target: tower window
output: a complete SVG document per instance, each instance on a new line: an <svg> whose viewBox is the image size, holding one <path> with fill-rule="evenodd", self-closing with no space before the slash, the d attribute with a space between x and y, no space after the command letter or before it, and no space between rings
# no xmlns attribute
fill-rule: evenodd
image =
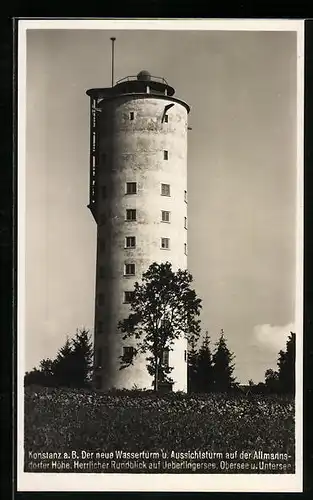
<svg viewBox="0 0 313 500"><path fill-rule="evenodd" d="M161 248L164 249L169 249L170 247L170 239L168 238L161 238Z"/></svg>
<svg viewBox="0 0 313 500"><path fill-rule="evenodd" d="M188 244L184 243L184 252L186 256L187 254L187 245Z"/></svg>
<svg viewBox="0 0 313 500"><path fill-rule="evenodd" d="M171 323L169 319L167 318L163 318L162 320L161 318L161 323L160 325L163 330L169 330L171 325Z"/></svg>
<svg viewBox="0 0 313 500"><path fill-rule="evenodd" d="M168 211L161 211L161 218L162 222L168 222L169 224L170 220L170 212Z"/></svg>
<svg viewBox="0 0 313 500"><path fill-rule="evenodd" d="M162 357L162 365L166 367L170 366L169 365L169 350L170 349L166 348L163 350Z"/></svg>
<svg viewBox="0 0 313 500"><path fill-rule="evenodd" d="M103 333L103 322L101 321L99 321L97 322L96 333L99 334Z"/></svg>
<svg viewBox="0 0 313 500"><path fill-rule="evenodd" d="M127 182L126 185L126 194L136 194L137 192L137 183L135 182Z"/></svg>
<svg viewBox="0 0 313 500"><path fill-rule="evenodd" d="M135 248L136 246L136 237L134 236L129 236L125 238L125 247L128 248Z"/></svg>
<svg viewBox="0 0 313 500"><path fill-rule="evenodd" d="M164 122L167 123L168 123L168 116L166 113L164 117Z"/></svg>
<svg viewBox="0 0 313 500"><path fill-rule="evenodd" d="M168 184L161 184L161 195L164 196L170 196L170 185Z"/></svg>
<svg viewBox="0 0 313 500"><path fill-rule="evenodd" d="M132 300L134 296L134 292L132 291L125 291L124 294L124 303L130 303Z"/></svg>
<svg viewBox="0 0 313 500"><path fill-rule="evenodd" d="M134 113L132 110L129 114L129 116L130 120L134 120Z"/></svg>
<svg viewBox="0 0 313 500"><path fill-rule="evenodd" d="M102 364L102 349L100 348L98 348L96 352L96 366L97 368L101 368Z"/></svg>
<svg viewBox="0 0 313 500"><path fill-rule="evenodd" d="M126 220L129 221L135 221L136 219L136 209L127 209L126 212Z"/></svg>
<svg viewBox="0 0 313 500"><path fill-rule="evenodd" d="M104 304L104 294L100 293L98 296L98 304L99 306L103 306Z"/></svg>
<svg viewBox="0 0 313 500"><path fill-rule="evenodd" d="M166 150L164 150L164 160L168 160L168 151Z"/></svg>
<svg viewBox="0 0 313 500"><path fill-rule="evenodd" d="M102 186L101 189L101 193L102 199L105 199L107 195L107 191L106 186Z"/></svg>
<svg viewBox="0 0 313 500"><path fill-rule="evenodd" d="M187 229L187 217L184 217L184 228Z"/></svg>
<svg viewBox="0 0 313 500"><path fill-rule="evenodd" d="M185 189L184 194L184 200L187 204L187 192Z"/></svg>
<svg viewBox="0 0 313 500"><path fill-rule="evenodd" d="M125 264L124 273L124 274L128 276L129 275L135 275L135 264L133 263L129 263L131 264Z"/></svg>
<svg viewBox="0 0 313 500"><path fill-rule="evenodd" d="M187 362L187 350L184 350L184 361Z"/></svg>
<svg viewBox="0 0 313 500"><path fill-rule="evenodd" d="M123 360L126 362L131 362L133 358L135 352L134 347L128 346L130 347L126 346L128 347L123 347Z"/></svg>

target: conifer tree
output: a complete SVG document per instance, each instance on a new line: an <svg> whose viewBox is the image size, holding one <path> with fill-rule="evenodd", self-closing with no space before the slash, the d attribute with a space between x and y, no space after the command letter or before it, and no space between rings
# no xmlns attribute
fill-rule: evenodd
<svg viewBox="0 0 313 500"><path fill-rule="evenodd" d="M73 339L72 344L72 359L71 363L72 367L72 372L73 386L82 388L88 387L91 381L93 350L92 344L89 331L85 329L81 329L76 331L76 335Z"/></svg>
<svg viewBox="0 0 313 500"><path fill-rule="evenodd" d="M55 359L43 359L40 363L39 369L35 368L30 372L26 372L24 379L24 384L29 385L36 384L44 386L81 388L88 387L91 380L92 363L93 353L93 348L88 329L76 330L76 335L72 340L68 337L63 345L59 350Z"/></svg>
<svg viewBox="0 0 313 500"><path fill-rule="evenodd" d="M73 352L72 343L67 335L64 345L59 349L56 358L53 363L53 368L52 368L56 386L61 387L73 387Z"/></svg>
<svg viewBox="0 0 313 500"><path fill-rule="evenodd" d="M188 392L197 392L197 368L198 356L198 352L196 348L197 343L195 339L193 338L189 340L188 347L187 366L188 380L188 384L187 388Z"/></svg>
<svg viewBox="0 0 313 500"><path fill-rule="evenodd" d="M210 338L207 331L206 333L201 346L197 357L196 374L196 388L197 392L206 393L212 391L213 387L213 371L212 356L210 348Z"/></svg>
<svg viewBox="0 0 313 500"><path fill-rule="evenodd" d="M294 394L295 392L295 333L291 332L289 336L286 343L286 351L281 350L279 353L278 366L278 379L280 392Z"/></svg>
<svg viewBox="0 0 313 500"><path fill-rule="evenodd" d="M265 371L265 385L268 391L272 393L295 394L295 333L291 331L286 343L286 350L281 350L279 351L277 364L278 368L277 370L269 369Z"/></svg>
<svg viewBox="0 0 313 500"><path fill-rule="evenodd" d="M233 375L234 369L233 358L234 360L234 354L228 349L226 341L223 330L221 330L220 336L218 342L216 343L216 347L212 357L213 361L213 387L215 392L227 392L234 388L238 386L236 379Z"/></svg>

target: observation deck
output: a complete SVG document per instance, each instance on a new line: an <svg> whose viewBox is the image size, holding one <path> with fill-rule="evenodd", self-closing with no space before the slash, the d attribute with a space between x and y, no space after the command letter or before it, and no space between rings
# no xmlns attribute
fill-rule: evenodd
<svg viewBox="0 0 313 500"><path fill-rule="evenodd" d="M146 70L142 70L135 76L133 75L127 76L117 81L113 87L103 88L95 88L87 90L86 94L91 97L96 98L100 98L111 97L122 94L128 94L135 93L133 94L149 93L172 97L175 93L175 89L169 85L167 81L163 77L153 76Z"/></svg>

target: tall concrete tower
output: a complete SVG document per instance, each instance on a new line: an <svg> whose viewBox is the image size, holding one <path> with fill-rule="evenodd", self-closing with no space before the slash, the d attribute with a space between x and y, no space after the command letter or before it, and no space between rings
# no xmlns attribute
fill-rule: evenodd
<svg viewBox="0 0 313 500"><path fill-rule="evenodd" d="M95 357L94 362L95 384L98 389L106 390L112 388L152 388L152 377L147 373L145 355L135 360L134 365L121 371L119 357L123 354L127 356L135 346L132 340L123 341L117 327L118 321L128 316L130 312L129 302L135 281L139 281L152 262L171 262L174 271L187 268L187 121L189 106L184 102L174 97L175 91L163 78L151 76L148 71L140 71L137 76L127 76L109 88L93 88L86 92L90 99L90 202L88 206L97 224L96 300L95 307ZM175 342L174 350L168 353L168 363L172 368L173 390L187 391L187 341L182 338Z"/></svg>

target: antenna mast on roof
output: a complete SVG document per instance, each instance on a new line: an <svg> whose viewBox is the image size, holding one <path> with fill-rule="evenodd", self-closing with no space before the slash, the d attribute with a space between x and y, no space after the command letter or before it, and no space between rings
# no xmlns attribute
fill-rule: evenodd
<svg viewBox="0 0 313 500"><path fill-rule="evenodd" d="M114 84L114 43L116 39L115 37L112 37L110 38L112 42L112 74L111 72L112 76L112 80L111 84L113 88Z"/></svg>

